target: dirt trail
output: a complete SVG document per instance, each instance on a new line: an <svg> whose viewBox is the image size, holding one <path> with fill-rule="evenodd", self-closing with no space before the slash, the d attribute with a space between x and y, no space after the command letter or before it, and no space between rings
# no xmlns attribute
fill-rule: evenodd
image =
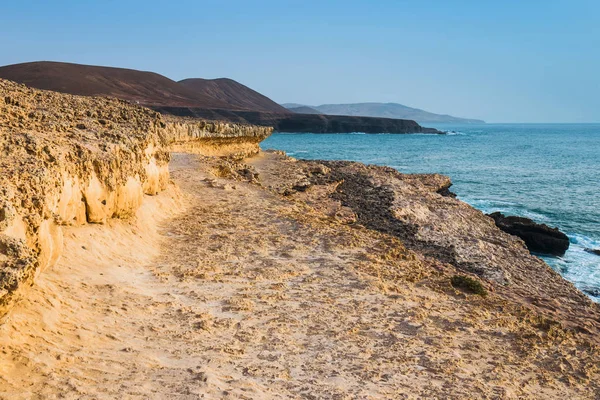
<svg viewBox="0 0 600 400"><path fill-rule="evenodd" d="M290 201L256 185L213 177L209 165L196 156L175 154L170 166L175 186L155 197L147 197L135 220L65 229L65 253L58 265L44 272L0 328L0 399L68 399L141 398L169 399L226 398L238 399L277 398L595 398L594 371L585 377L584 369L585 350L581 349L568 366L556 349L534 335L525 336L523 322L476 297L435 290L422 282L433 281L439 275L435 265L403 248L398 240L381 233L340 224L300 202Z"/></svg>

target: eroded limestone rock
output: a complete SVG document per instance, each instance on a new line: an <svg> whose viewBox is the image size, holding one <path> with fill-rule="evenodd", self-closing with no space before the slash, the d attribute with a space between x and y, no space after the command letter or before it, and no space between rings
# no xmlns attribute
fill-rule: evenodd
<svg viewBox="0 0 600 400"><path fill-rule="evenodd" d="M76 225L88 223L105 223L108 219L129 217L135 213L146 195L154 195L165 189L169 182L168 164L171 150L223 155L249 155L259 151L258 143L272 133L272 128L174 118L165 119L157 112L117 99L82 97L32 89L6 80L0 80L0 230L3 254L0 266L0 317L5 312L11 298L22 284L31 280L35 273L56 262L62 251L62 225Z"/></svg>

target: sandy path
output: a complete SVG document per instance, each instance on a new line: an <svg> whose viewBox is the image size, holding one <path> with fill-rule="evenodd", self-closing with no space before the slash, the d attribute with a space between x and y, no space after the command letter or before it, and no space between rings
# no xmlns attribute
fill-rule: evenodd
<svg viewBox="0 0 600 400"><path fill-rule="evenodd" d="M396 239L364 229L337 224L301 204L288 201L257 186L221 179L212 183L210 171L192 155L175 155L170 168L177 187L147 200L134 221L113 221L108 225L67 228L65 257L53 268L43 273L0 330L0 399L55 398L153 398L160 399L235 398L335 398L594 398L593 388L584 391L568 382L585 377L559 379L563 355L535 340L519 337L522 326L512 317L480 306L480 300L445 292L435 292L418 281L436 278L436 269L404 249Z"/></svg>

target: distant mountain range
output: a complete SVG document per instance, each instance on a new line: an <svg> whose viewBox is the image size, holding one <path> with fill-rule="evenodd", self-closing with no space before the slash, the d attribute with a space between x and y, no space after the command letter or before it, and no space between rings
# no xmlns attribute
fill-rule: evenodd
<svg viewBox="0 0 600 400"><path fill-rule="evenodd" d="M342 104L326 104L318 106L310 106L294 103L286 103L281 105L293 112L319 114L374 117L383 118L405 119L414 120L420 124L435 123L463 123L467 124L484 123L485 121L474 119L461 118L448 115L437 114L414 108L409 107L396 103L364 103Z"/></svg>

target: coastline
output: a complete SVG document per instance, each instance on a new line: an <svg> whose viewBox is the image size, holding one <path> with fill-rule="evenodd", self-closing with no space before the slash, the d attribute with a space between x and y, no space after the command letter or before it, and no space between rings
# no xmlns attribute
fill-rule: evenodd
<svg viewBox="0 0 600 400"><path fill-rule="evenodd" d="M600 124L543 124L534 126L491 124L488 126L436 126L440 129L452 130L457 133L443 136L418 135L412 136L371 136L359 135L333 136L305 135L296 137L275 134L263 144L263 148L275 148L287 151L294 157L306 159L349 160L390 167L405 173L439 172L452 177L453 189L461 200L488 214L499 211L509 215L522 216L561 230L569 236L571 243L566 255L558 257L541 256L549 265L596 301L600 301L597 294L600 283L597 266L600 261L597 255L584 251L600 247L600 232L596 223L599 219L597 197L588 182L592 181L598 160L593 149L600 145Z"/></svg>
<svg viewBox="0 0 600 400"><path fill-rule="evenodd" d="M2 221L12 223L0 239L27 253L26 257L7 246L0 247L3 278L23 261L28 264L0 327L0 398L50 397L64 393L81 398L126 396L176 398L206 395L257 398L309 396L322 397L467 396L517 398L595 398L600 392L600 307L528 251L521 240L500 231L488 216L448 194L450 178L435 174L402 174L394 169L346 161L301 161L276 151L259 152L259 144L271 131L260 127L164 119L158 114L114 100L82 98L10 86L3 128L4 172L25 170L19 159L28 160L31 181L16 181L17 174L2 174L8 187L28 187L40 206L23 219L23 194L17 190L3 204ZM40 119L22 109L35 108L42 97L45 107L56 111L56 120ZM134 197L110 195L134 179ZM84 196L66 181L64 171L78 177ZM84 111L113 111L103 124ZM45 232L54 232L50 255L37 238L45 238ZM71 161L87 148L90 167ZM31 139L21 141L15 132L25 130ZM67 214L81 223L65 224Z"/></svg>
<svg viewBox="0 0 600 400"><path fill-rule="evenodd" d="M403 174L390 167L377 166L345 161L298 160L294 170L280 174L293 176L297 181L279 183L275 188L278 192L291 197L298 195L301 199L329 210L337 210L329 215L336 217L339 208L344 220L399 238L406 247L423 255L452 266L460 271L473 274L491 284L497 294L503 293L510 298L517 297L525 304L554 318L576 320L578 312L585 310L581 316L579 329L597 331L600 314L600 305L593 302L539 258L530 254L523 241L498 229L491 218L467 204L449 195L448 190L452 183L448 177L435 174ZM328 173L313 174L312 170L321 171L324 167ZM330 187L328 195L324 196L322 187ZM270 173L271 179L275 179L275 174Z"/></svg>
<svg viewBox="0 0 600 400"><path fill-rule="evenodd" d="M174 399L197 396L226 396L265 399L310 395L326 397L467 396L515 398L594 398L599 390L597 333L587 330L577 316L548 310L560 304L532 302L520 286L528 277L508 288L439 259L443 248L400 240L393 225L388 233L360 223L363 203L356 201L351 181L379 183L369 200L389 199L388 182L419 216L430 200L461 213L472 208L436 192L448 182L441 176L402 176L390 170L353 163L325 163L297 161L275 151L244 159L174 153L170 166L173 183L161 194L146 198L133 219L65 229L65 257L40 276L1 327L0 396L17 399L34 395L49 397L61 393L83 398L126 396ZM455 275L472 277L485 285L485 298L449 283ZM523 245L484 223L484 217L475 224L498 234L520 256ZM576 296L569 299L578 314L595 309ZM576 291L560 277L554 282L568 294ZM376 225L389 219L389 214L370 214ZM539 269L542 263L528 265Z"/></svg>

